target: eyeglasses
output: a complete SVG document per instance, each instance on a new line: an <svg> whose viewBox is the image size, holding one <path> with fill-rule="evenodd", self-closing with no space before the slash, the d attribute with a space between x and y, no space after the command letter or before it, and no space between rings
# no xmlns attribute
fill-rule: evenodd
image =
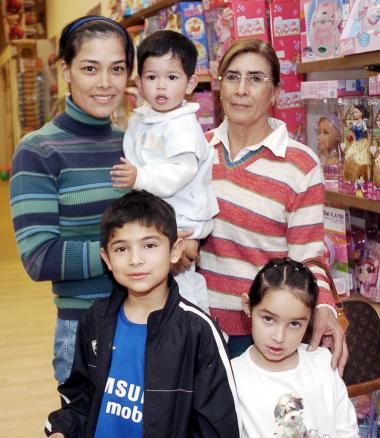
<svg viewBox="0 0 380 438"><path fill-rule="evenodd" d="M236 84L240 83L242 79L250 86L258 86L262 85L266 82L272 81L272 78L266 77L262 74L258 73L247 74L246 76L243 76L239 73L231 72L227 72L217 78L220 80L224 79L227 82L232 84Z"/></svg>

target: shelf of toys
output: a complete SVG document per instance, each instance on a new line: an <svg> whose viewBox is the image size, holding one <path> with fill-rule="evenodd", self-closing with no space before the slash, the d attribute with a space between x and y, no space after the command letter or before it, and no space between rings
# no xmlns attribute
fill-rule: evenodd
<svg viewBox="0 0 380 438"><path fill-rule="evenodd" d="M343 206L374 212L380 214L380 202L354 196L343 193L336 192L332 191L326 191L325 199L327 203L332 204L345 205Z"/></svg>
<svg viewBox="0 0 380 438"><path fill-rule="evenodd" d="M341 56L335 58L318 60L309 62L299 63L297 67L297 71L302 74L306 73L326 71L355 69L363 68L371 72L379 71L380 67L380 50L372 52Z"/></svg>
<svg viewBox="0 0 380 438"><path fill-rule="evenodd" d="M194 98L202 105L198 114L204 129L209 129L217 124L222 118L220 105L216 97L218 92L217 66L225 51L234 40L247 37L258 38L272 43L279 56L281 67L281 77L283 84L283 91L273 111L274 116L286 121L291 136L300 141L305 141L304 129L304 116L300 98L300 88L302 77L296 73L296 64L301 57L300 48L300 12L299 5L290 0L270 3L265 0L212 0L181 2L166 0L159 0L153 4L143 0L130 0L124 3L125 16L119 18L120 22L127 27L133 37L136 47L142 38L158 29L169 29L178 31L189 37L197 47L199 55L197 69L199 83ZM127 88L128 102L138 102L133 82L134 72ZM130 113L128 108L126 114Z"/></svg>

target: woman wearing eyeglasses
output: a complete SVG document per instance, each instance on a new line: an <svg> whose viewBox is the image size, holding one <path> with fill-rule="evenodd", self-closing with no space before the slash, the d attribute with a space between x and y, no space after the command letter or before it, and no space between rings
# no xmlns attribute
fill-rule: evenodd
<svg viewBox="0 0 380 438"><path fill-rule="evenodd" d="M217 195L220 211L216 218L213 232L201 247L200 271L205 277L208 285L211 315L217 319L221 327L229 337L228 345L232 358L242 353L252 341L250 320L243 314L240 298L243 293L248 291L250 283L257 273L270 258L288 257L300 261L313 257L322 259L323 245L323 217L324 187L321 167L317 157L310 148L290 139L285 123L267 116L280 91L280 66L275 52L269 44L255 39L244 39L233 43L219 64L220 98L226 117L221 125L205 135L215 148L215 159L213 171L213 187ZM343 370L347 357L347 350L342 329L338 325L334 304L324 270L311 266L319 286L319 306L313 321L314 330L311 345L313 349L317 347L321 339L333 349L332 366Z"/></svg>

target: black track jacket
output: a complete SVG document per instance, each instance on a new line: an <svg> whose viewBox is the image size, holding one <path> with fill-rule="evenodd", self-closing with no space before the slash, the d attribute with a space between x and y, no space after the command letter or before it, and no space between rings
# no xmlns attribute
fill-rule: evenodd
<svg viewBox="0 0 380 438"><path fill-rule="evenodd" d="M170 289L164 308L149 314L145 353L143 424L143 438L239 438L240 418L238 414L237 396L232 372L222 336L212 319L200 309L180 296L177 284L171 276L168 281ZM46 423L45 431L48 436L55 432L61 432L68 438L94 438L99 411L111 361L112 343L119 309L126 297L126 292L116 287L110 297L97 301L91 309L85 313L79 322L73 366L70 376L58 389L62 397L64 407L50 414Z"/></svg>

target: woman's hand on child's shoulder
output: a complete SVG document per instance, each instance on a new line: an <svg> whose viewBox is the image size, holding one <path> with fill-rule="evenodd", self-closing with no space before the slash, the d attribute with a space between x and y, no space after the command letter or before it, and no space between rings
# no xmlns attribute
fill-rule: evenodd
<svg viewBox="0 0 380 438"><path fill-rule="evenodd" d="M309 351L314 351L321 343L332 351L332 362L331 364L334 371L337 367L341 377L348 359L348 351L346 341L345 334L338 321L330 309L323 307L317 307L314 314L313 321L313 329L312 338L309 344Z"/></svg>

